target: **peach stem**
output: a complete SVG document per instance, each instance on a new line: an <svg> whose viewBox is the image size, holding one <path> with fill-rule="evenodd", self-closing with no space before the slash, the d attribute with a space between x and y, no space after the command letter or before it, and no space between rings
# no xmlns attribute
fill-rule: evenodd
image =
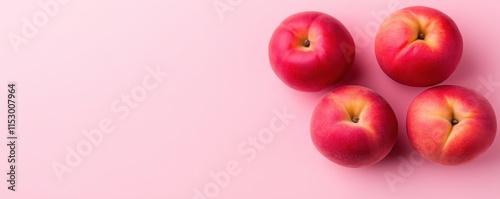
<svg viewBox="0 0 500 199"><path fill-rule="evenodd" d="M358 117L353 117L352 120L352 122L357 123L358 123L359 119Z"/></svg>
<svg viewBox="0 0 500 199"><path fill-rule="evenodd" d="M303 44L305 47L309 47L310 45L310 41L307 39L306 39Z"/></svg>
<svg viewBox="0 0 500 199"><path fill-rule="evenodd" d="M423 40L424 38L424 34L423 33L419 33L418 36L418 38L416 39Z"/></svg>

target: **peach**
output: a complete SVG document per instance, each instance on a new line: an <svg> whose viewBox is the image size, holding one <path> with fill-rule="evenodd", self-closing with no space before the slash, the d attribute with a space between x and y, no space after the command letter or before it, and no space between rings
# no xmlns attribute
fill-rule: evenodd
<svg viewBox="0 0 500 199"><path fill-rule="evenodd" d="M294 14L286 18L276 29L272 35L269 45L268 51L270 64L275 74L288 86L296 90L307 92L314 92L319 91L340 81L351 67L354 61L355 51L354 40L344 25L337 19L327 14L319 12L308 11Z"/></svg>
<svg viewBox="0 0 500 199"><path fill-rule="evenodd" d="M493 142L496 134L497 125L495 112L486 98L479 93L464 87L447 85L434 87L426 90L420 94L414 99L409 108L407 113L406 128L409 139L414 148L425 158L430 161L445 165L456 165L472 161L487 150Z"/></svg>
<svg viewBox="0 0 500 199"><path fill-rule="evenodd" d="M460 61L463 50L463 43L461 34L457 26L453 20L445 14L435 9L421 6L414 6L401 9L389 15L382 23L376 35L375 42L375 52L377 60L382 70L391 78L399 83L411 86L431 86L444 81L454 72Z"/></svg>
<svg viewBox="0 0 500 199"><path fill-rule="evenodd" d="M320 153L330 160L340 165L348 167L362 167L371 165L383 159L390 151L394 145L396 140L398 127L397 119L393 110L386 100L374 91L370 89L360 86L342 86L323 96L313 111L310 130L313 143Z"/></svg>

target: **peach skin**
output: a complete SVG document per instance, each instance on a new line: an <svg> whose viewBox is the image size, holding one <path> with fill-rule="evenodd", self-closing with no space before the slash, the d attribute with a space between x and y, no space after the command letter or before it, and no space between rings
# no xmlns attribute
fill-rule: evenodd
<svg viewBox="0 0 500 199"><path fill-rule="evenodd" d="M342 86L323 96L314 110L312 117L310 130L313 143L320 153L330 160L340 165L347 167L362 167L372 165L384 158L390 151L394 145L396 140L398 127L397 119L393 110L384 98L372 90L361 86Z"/></svg>
<svg viewBox="0 0 500 199"><path fill-rule="evenodd" d="M386 18L381 25L376 35L375 42L375 50L376 58L382 70L392 79L404 85L421 87L434 85L444 81L454 72L460 61L463 50L463 42L461 34L455 22L449 17L436 9L420 6L404 8L393 13Z"/></svg>
<svg viewBox="0 0 500 199"><path fill-rule="evenodd" d="M426 90L417 96L411 104L407 113L407 124L406 128L409 139L414 148L425 158L430 161L445 165L456 165L472 161L487 150L493 142L495 137L497 128L495 112L486 98L479 93L464 87L447 85L434 87Z"/></svg>
<svg viewBox="0 0 500 199"><path fill-rule="evenodd" d="M296 90L307 92L314 92L319 91L340 81L351 67L354 61L355 52L354 40L344 25L337 19L329 15L319 12L308 11L295 14L288 17L276 28L270 40L268 52L270 64L276 75L288 86Z"/></svg>

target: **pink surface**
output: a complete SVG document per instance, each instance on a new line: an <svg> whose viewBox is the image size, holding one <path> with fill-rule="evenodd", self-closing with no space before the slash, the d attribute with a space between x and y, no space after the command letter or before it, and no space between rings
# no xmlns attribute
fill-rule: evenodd
<svg viewBox="0 0 500 199"><path fill-rule="evenodd" d="M454 74L442 84L456 84L475 89L487 96L498 114L500 109L500 77L498 49L500 38L498 3L494 0L449 2L388 0L376 1L273 1L255 0L159 1L59 1L46 20L39 4L55 0L3 1L0 7L0 42L0 73L2 100L6 100L7 82L16 81L18 89L18 179L15 193L7 189L7 175L1 175L0 198L153 198L215 198L224 199L287 198L292 199L317 198L493 198L500 194L500 139L496 139L490 149L482 156L470 164L452 167L422 161L411 148L404 129L406 110L413 97L425 89L403 86L389 79L376 64L373 47L374 34L381 19L377 14L405 6L420 5L433 7L446 13L457 23L464 39L464 53L460 64ZM392 106L399 120L399 133L396 146L388 157L373 166L359 169L344 168L327 160L313 147L309 134L310 116L318 99L332 88L318 93L302 93L286 87L270 69L267 54L268 42L275 27L288 15L305 10L324 11L340 20L352 34L358 47L354 67L339 85L354 84L370 87L382 95ZM100 132L99 127L106 132L87 151L84 146L81 161L68 165L65 159L69 152L90 142L83 132ZM7 145L0 146L0 171L7 171ZM36 15L38 31L22 33L23 26ZM4 103L0 108L0 128L6 129L7 107ZM21 35L25 40L17 49L8 41L12 34ZM52 165L67 165L68 172L58 176ZM228 10L218 16L214 2ZM205 196L195 197L197 190ZM4 129L1 139L6 142ZM256 138L261 145L254 144Z"/></svg>

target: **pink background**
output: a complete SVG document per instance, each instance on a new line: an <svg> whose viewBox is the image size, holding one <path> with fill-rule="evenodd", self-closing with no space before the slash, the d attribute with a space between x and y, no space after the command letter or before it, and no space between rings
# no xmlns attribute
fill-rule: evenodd
<svg viewBox="0 0 500 199"><path fill-rule="evenodd" d="M25 16L30 22L36 13L45 12L38 4L55 0L2 1L0 8L0 64L1 96L5 101L8 81L18 82L18 177L17 192L7 191L6 174L1 174L0 198L7 198L143 198L195 198L195 191L216 185L209 173L225 170L227 163L239 163L238 173L216 190L208 189L210 196L221 199L287 198L292 199L317 198L493 198L500 194L500 138L496 140L485 154L472 163L455 167L441 166L428 161L416 165L404 128L406 110L413 97L425 89L403 86L389 79L376 64L373 48L373 37L379 22L371 13L392 12L394 5L398 8L414 5L430 6L445 12L457 23L464 39L464 53L458 69L444 84L456 84L475 89L487 96L498 114L500 93L499 55L500 37L498 4L495 0L439 2L422 0L341 1L329 0L302 1L228 0L73 1L57 3L59 9L16 51L9 41L9 33L21 35ZM344 168L329 161L317 152L309 138L309 123L312 110L321 96L333 88L317 93L303 93L287 88L275 75L268 64L267 45L274 29L287 15L306 10L324 11L342 21L354 37L358 46L354 68L340 85L355 84L371 87L387 99L397 114L400 126L397 144L388 157L373 166L357 169ZM59 180L52 166L55 162L66 164L67 147L74 149L87 140L81 131L98 128L101 120L109 118L115 129L104 137L81 162ZM253 157L238 150L241 145L248 147L246 138L256 136L276 117L273 110L281 111L285 108L294 117ZM127 116L111 108L113 103L141 87L144 78L148 78L148 68L154 70L156 66L169 73L156 88L148 90ZM7 171L7 146L0 146L0 172ZM6 132L6 103L0 105L0 127ZM229 10L219 17L212 4L217 1L226 4ZM391 185L385 175L399 176L402 181ZM0 139L5 140L5 132Z"/></svg>

